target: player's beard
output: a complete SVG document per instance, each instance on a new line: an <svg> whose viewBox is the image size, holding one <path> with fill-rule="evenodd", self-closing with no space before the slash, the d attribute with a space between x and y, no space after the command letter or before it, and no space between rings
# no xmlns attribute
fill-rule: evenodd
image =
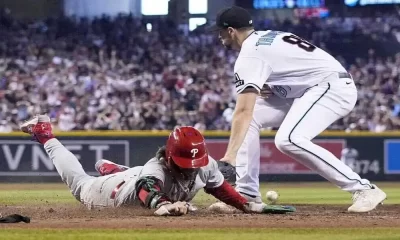
<svg viewBox="0 0 400 240"><path fill-rule="evenodd" d="M232 44L226 45L224 43L224 45L227 50L232 50Z"/></svg>
<svg viewBox="0 0 400 240"><path fill-rule="evenodd" d="M185 169L181 168L178 166L172 161L170 163L170 169L176 178L177 178L184 181L194 181L196 178L198 174L199 170L198 168L196 169Z"/></svg>
<svg viewBox="0 0 400 240"><path fill-rule="evenodd" d="M231 50L232 48L232 40L228 41L230 40L221 40L222 45L228 50Z"/></svg>
<svg viewBox="0 0 400 240"><path fill-rule="evenodd" d="M227 50L233 50L234 48L234 39L230 38L227 38L230 40L225 40L223 43L223 44Z"/></svg>

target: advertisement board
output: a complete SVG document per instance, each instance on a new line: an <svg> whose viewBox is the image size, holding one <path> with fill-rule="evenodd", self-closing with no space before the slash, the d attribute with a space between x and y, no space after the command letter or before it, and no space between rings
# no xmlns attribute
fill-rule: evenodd
<svg viewBox="0 0 400 240"><path fill-rule="evenodd" d="M400 140L385 140L384 143L384 163L385 167L384 170L385 174L400 174Z"/></svg>
<svg viewBox="0 0 400 240"><path fill-rule="evenodd" d="M385 5L400 4L400 0L344 0L344 4L349 7L361 6L376 5Z"/></svg>
<svg viewBox="0 0 400 240"><path fill-rule="evenodd" d="M0 176L58 176L53 164L49 158L42 145L36 143L28 140L0 140ZM94 175L98 174L95 171L94 166L97 160L104 159L112 159L119 164L128 165L130 164L130 154L129 141L107 140L63 140L62 142L65 147L74 154L81 163L83 167L89 174Z"/></svg>
<svg viewBox="0 0 400 240"><path fill-rule="evenodd" d="M86 172L91 175L98 175L93 166L97 160L104 158L130 167L143 165L154 156L159 148L165 145L169 132L158 133L150 132L72 132L57 134L60 141L78 158ZM331 152L362 177L374 181L400 181L400 133L382 134L374 134L370 133L360 134L336 133L332 134L324 134L312 141ZM12 182L23 181L61 181L43 146L35 142L30 141L30 138L22 134L0 135L0 180ZM274 144L274 132L261 135L260 145L261 149L260 155L260 181L319 181L323 179L297 161L280 152ZM230 132L217 132L206 132L205 137L210 155L217 160L223 156L227 147Z"/></svg>
<svg viewBox="0 0 400 240"><path fill-rule="evenodd" d="M275 144L273 139L261 139L260 144L261 145L260 152L260 174L316 174L306 167L290 157L284 154L276 148ZM342 150L345 145L345 140L339 140L321 139L313 141L315 143L331 152L340 159ZM211 156L216 159L222 158L227 148L228 143L228 139L221 139L219 140L207 140L207 147Z"/></svg>

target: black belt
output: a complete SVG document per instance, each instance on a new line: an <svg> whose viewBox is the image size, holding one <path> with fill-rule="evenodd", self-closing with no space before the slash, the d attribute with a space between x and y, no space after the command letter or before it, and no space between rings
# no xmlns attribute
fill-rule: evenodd
<svg viewBox="0 0 400 240"><path fill-rule="evenodd" d="M340 72L339 74L338 72L338 77L341 78L347 78L352 79L352 78L351 74L350 74L346 72Z"/></svg>

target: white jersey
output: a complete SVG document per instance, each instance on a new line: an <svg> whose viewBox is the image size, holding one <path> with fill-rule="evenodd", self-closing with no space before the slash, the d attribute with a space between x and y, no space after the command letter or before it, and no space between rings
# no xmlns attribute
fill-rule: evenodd
<svg viewBox="0 0 400 240"><path fill-rule="evenodd" d="M154 158L150 160L142 167L136 167L117 174L123 174L127 177L124 179L125 183L117 194L115 205L118 206L137 202L136 192L135 190L137 181L145 177L154 177L162 182L161 191L165 193L169 199L174 202L179 201L184 201L188 202L192 200L200 189L207 188L215 188L220 186L224 183L224 178L222 174L219 170L216 162L213 158L209 156L209 163L206 167L201 167L197 176L194 182L186 181L178 181L171 173L165 164L165 161ZM140 171L136 171L140 168Z"/></svg>
<svg viewBox="0 0 400 240"><path fill-rule="evenodd" d="M275 31L255 31L243 42L242 47L234 68L236 89L238 93L242 92L245 88L250 86L256 88L259 92L266 83L276 95L282 98L296 98L301 97L304 93L308 89L316 85L332 74L346 72L345 68L333 57L323 50L291 33Z"/></svg>

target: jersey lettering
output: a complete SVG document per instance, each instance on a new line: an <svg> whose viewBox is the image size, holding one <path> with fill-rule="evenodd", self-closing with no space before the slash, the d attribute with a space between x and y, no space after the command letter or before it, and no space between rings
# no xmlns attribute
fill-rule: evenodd
<svg viewBox="0 0 400 240"><path fill-rule="evenodd" d="M264 84L268 84L276 95L282 98L297 98L303 96L308 89L316 85L334 73L339 73L346 72L346 69L330 54L311 43L292 33L275 31L267 30L269 31L257 31L257 34L252 34L244 41L234 68L234 73L238 74L240 78L236 75L236 89L239 94L243 92L247 86L256 88L256 90L260 90Z"/></svg>
<svg viewBox="0 0 400 240"><path fill-rule="evenodd" d="M271 31L266 34L260 37L257 42L256 45L257 46L262 45L266 45L270 46L278 34L282 33L283 32L275 31Z"/></svg>
<svg viewBox="0 0 400 240"><path fill-rule="evenodd" d="M195 148L191 150L192 156L194 159L199 150L196 148Z"/></svg>
<svg viewBox="0 0 400 240"><path fill-rule="evenodd" d="M286 98L288 92L287 91L284 87L280 86L273 86L272 90L273 90L274 93L279 95L281 97Z"/></svg>
<svg viewBox="0 0 400 240"><path fill-rule="evenodd" d="M296 45L300 48L303 49L308 52L313 52L316 48L317 47L307 41L295 35L291 35L289 36L285 36L281 39L285 42Z"/></svg>
<svg viewBox="0 0 400 240"><path fill-rule="evenodd" d="M243 85L244 85L244 81L240 79L239 75L236 73L235 74L235 80L234 84L235 82L235 87L237 88Z"/></svg>

